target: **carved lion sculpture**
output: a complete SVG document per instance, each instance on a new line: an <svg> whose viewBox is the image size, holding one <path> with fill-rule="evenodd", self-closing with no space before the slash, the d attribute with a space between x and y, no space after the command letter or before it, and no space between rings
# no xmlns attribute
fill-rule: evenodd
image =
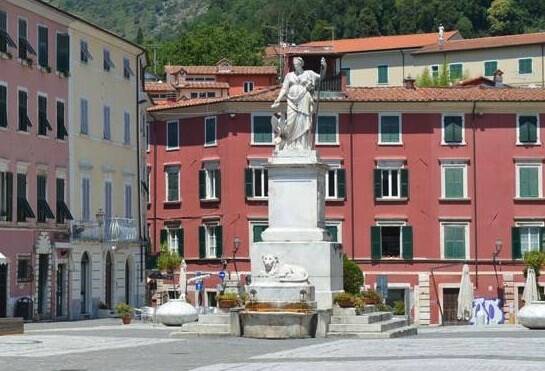
<svg viewBox="0 0 545 371"><path fill-rule="evenodd" d="M264 276L277 278L281 282L304 282L308 281L308 274L305 269L301 267L296 265L284 264L280 264L279 260L277 256L268 255L264 255L262 259L265 269Z"/></svg>

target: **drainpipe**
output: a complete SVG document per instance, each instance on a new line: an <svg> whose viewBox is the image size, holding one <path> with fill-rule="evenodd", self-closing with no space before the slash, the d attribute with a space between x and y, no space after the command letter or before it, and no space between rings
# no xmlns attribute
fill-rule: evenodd
<svg viewBox="0 0 545 371"><path fill-rule="evenodd" d="M405 73L405 62L404 53L402 49L401 48L400 52L402 60L402 83L405 78L406 78Z"/></svg>
<svg viewBox="0 0 545 371"><path fill-rule="evenodd" d="M356 258L355 257L355 234L354 227L355 225L354 220L355 216L354 187L354 163L353 140L354 129L353 126L353 107L355 102L350 103L349 114L350 136L350 201L351 223L351 235L352 259Z"/></svg>
<svg viewBox="0 0 545 371"><path fill-rule="evenodd" d="M544 66L545 60L545 56L544 49L545 45L543 44L541 44L541 53L542 63L541 67L542 77L542 88L544 88L545 86L545 64Z"/></svg>
<svg viewBox="0 0 545 371"><path fill-rule="evenodd" d="M477 102L473 100L472 117L472 135L473 147L472 151L473 171L473 196L474 238L474 255L475 277L475 286L477 289L479 285L478 272L478 226L477 189L477 174L476 151L476 126L475 122L476 116L476 106Z"/></svg>

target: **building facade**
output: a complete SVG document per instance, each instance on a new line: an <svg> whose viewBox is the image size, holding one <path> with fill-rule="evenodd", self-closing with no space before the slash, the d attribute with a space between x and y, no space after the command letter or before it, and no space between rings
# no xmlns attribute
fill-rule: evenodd
<svg viewBox="0 0 545 371"><path fill-rule="evenodd" d="M409 87L405 88L347 88L343 97L322 100L315 136L317 152L330 167L326 181L326 225L332 239L341 243L345 254L356 261L364 272L366 288L388 288L387 303L402 301L408 316L418 324L447 323L456 320L456 300L463 264L469 264L476 297L501 299L500 312L512 319L517 310L524 282L522 257L524 251L543 249L543 150L539 123L543 118L542 106L545 96L543 90L480 87L438 89ZM213 273L226 269L241 275L243 280L249 273L249 249L267 226L267 172L263 166L274 149L270 121L270 105L279 91L272 89L241 97L205 102L188 102L150 108L149 112L153 120L148 161L150 172L150 203L148 213L148 226L155 253L163 246L178 250L189 265L190 274ZM218 277L207 279L203 305L213 305ZM239 248L234 260L232 251L238 241Z"/></svg>

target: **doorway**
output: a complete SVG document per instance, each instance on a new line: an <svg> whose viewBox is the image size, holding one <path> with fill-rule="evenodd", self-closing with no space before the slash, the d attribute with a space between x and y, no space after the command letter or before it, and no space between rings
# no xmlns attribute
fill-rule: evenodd
<svg viewBox="0 0 545 371"><path fill-rule="evenodd" d="M459 288L443 288L443 316L442 321L443 325L466 325L469 321L459 320L457 318L458 306L458 302Z"/></svg>
<svg viewBox="0 0 545 371"><path fill-rule="evenodd" d="M65 264L60 264L57 266L56 283L56 316L61 318L64 314L63 305L64 307L64 293L65 271Z"/></svg>
<svg viewBox="0 0 545 371"><path fill-rule="evenodd" d="M130 301L131 293L131 281L130 276L131 278L131 272L130 267L129 258L126 259L125 268L125 303L129 305L131 304L131 299Z"/></svg>
<svg viewBox="0 0 545 371"><path fill-rule="evenodd" d="M49 260L49 254L39 254L38 265L39 272L38 273L38 314L43 315L47 314L47 301L48 297L47 293L48 289L48 282Z"/></svg>
<svg viewBox="0 0 545 371"><path fill-rule="evenodd" d="M88 313L89 294L90 276L90 263L88 254L85 252L82 257L81 262L81 292L80 290L81 296L81 314L85 314Z"/></svg>
<svg viewBox="0 0 545 371"><path fill-rule="evenodd" d="M7 303L8 283L7 279L8 277L8 264L0 264L0 318L7 316Z"/></svg>
<svg viewBox="0 0 545 371"><path fill-rule="evenodd" d="M111 254L109 251L106 255L105 286L105 303L107 308L110 309L112 308L112 259Z"/></svg>

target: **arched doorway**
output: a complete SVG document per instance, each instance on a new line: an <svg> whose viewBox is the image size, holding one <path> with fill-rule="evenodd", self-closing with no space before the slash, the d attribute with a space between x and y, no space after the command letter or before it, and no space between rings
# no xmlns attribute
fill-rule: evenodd
<svg viewBox="0 0 545 371"><path fill-rule="evenodd" d="M125 300L126 304L131 304L131 283L132 285L131 278L131 274L132 272L130 266L129 258L127 258L125 264Z"/></svg>
<svg viewBox="0 0 545 371"><path fill-rule="evenodd" d="M90 261L87 252L85 252L82 257L81 262L81 280L80 278L81 286L81 314L88 313L90 283L91 279L90 278Z"/></svg>
<svg viewBox="0 0 545 371"><path fill-rule="evenodd" d="M112 261L112 257L110 252L109 251L106 255L105 284L105 303L107 307L107 308L111 309L113 300L112 299L112 265L113 265Z"/></svg>

